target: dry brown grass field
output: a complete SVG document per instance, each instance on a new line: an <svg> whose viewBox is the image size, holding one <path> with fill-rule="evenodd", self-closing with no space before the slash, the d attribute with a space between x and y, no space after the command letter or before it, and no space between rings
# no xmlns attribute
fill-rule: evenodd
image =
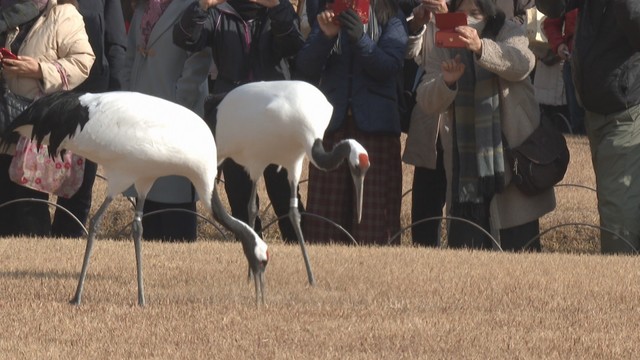
<svg viewBox="0 0 640 360"><path fill-rule="evenodd" d="M278 240L276 226L268 229L265 238L270 245L272 258L267 270L267 306L255 307L253 289L246 279L246 262L238 242L224 240L211 224L202 221L199 241L189 244L143 243L147 307L137 307L134 252L126 225L132 217L132 208L125 198L111 207L92 257L81 307L68 304L75 288L86 241L33 238L12 238L0 240L0 359L78 358L139 359L197 358L216 359L405 359L636 359L640 349L640 312L636 303L640 297L640 274L635 256L600 256L596 230L586 226L564 226L542 236L544 252L536 254L413 248L405 234L401 246L384 247L308 245L309 253L318 285L308 286L299 247ZM541 220L542 231L564 223L597 224L595 193L582 187L564 186L557 188L558 209ZM572 160L564 183L594 187L586 138L569 138ZM406 226L409 221L409 202L406 196L402 219ZM102 201L103 182L96 185L96 202ZM410 189L411 169L406 169L405 189ZM268 208L263 218L274 217Z"/></svg>

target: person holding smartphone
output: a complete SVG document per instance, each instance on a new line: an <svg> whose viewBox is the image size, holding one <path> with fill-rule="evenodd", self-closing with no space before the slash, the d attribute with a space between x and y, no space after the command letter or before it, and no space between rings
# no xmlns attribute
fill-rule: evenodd
<svg viewBox="0 0 640 360"><path fill-rule="evenodd" d="M525 245L539 233L539 218L555 208L554 190L550 189L538 195L530 196L523 194L511 181L511 172L504 157L503 136L511 147L520 145L540 124L540 114L529 75L535 64L535 57L528 47L528 40L522 26L508 19L492 0L453 0L449 11L463 11L467 16L468 25L455 28L465 45L463 49L430 48L424 56L422 65L426 72L417 90L417 105L427 114L440 115L440 136L444 153L444 165L447 175L447 208L450 215L470 221L490 233L500 243L496 244L478 228L461 221L449 221L448 246L456 248L490 249L498 244L504 250L523 250ZM538 238L527 250L539 251L541 246Z"/></svg>
<svg viewBox="0 0 640 360"><path fill-rule="evenodd" d="M395 0L371 0L368 20L366 26L355 10L349 9L337 15L330 9L320 12L304 46L297 55L296 69L306 79L319 79L319 87L334 107L333 115L324 135L323 144L326 150L345 138L353 138L367 149L371 162L364 185L362 221L358 223L352 204L354 203L352 185L346 180L350 177L348 167L344 164L332 171L325 172L309 166L308 201L308 211L332 220L351 233L358 243L370 245L386 245L400 228L400 213L402 193L402 167L400 155L400 120L397 81L402 72L407 41L407 31L405 17ZM345 235L336 228L314 218L308 218L304 225L303 230L309 242L349 242Z"/></svg>
<svg viewBox="0 0 640 360"><path fill-rule="evenodd" d="M16 59L2 58L2 76L10 90L18 95L32 99L48 94L75 89L86 79L95 60L95 56L88 39L83 20L79 12L75 1L61 0L48 0L37 16L7 31L3 46L19 57ZM51 229L51 222L49 209L45 203L20 202L0 208L0 235L26 235L49 236ZM12 155L0 155L0 204L12 200L24 198L48 199L48 194L24 187L11 181L8 170L12 159Z"/></svg>

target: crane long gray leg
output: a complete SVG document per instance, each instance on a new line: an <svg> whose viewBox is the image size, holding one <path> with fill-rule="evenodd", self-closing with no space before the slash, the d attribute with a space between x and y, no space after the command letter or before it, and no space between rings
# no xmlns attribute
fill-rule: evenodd
<svg viewBox="0 0 640 360"><path fill-rule="evenodd" d="M257 183L256 181L252 181L252 187L249 201L248 206L248 224L253 230L255 227L255 221L257 216L258 210L256 201L257 193Z"/></svg>
<svg viewBox="0 0 640 360"><path fill-rule="evenodd" d="M248 224L253 230L255 227L255 221L257 216L258 210L256 201L257 193L257 182L252 180L252 185L250 197L248 204ZM252 275L250 267L248 270L248 279L250 282Z"/></svg>
<svg viewBox="0 0 640 360"><path fill-rule="evenodd" d="M256 306L259 306L260 304L265 305L264 284L264 274L265 273L261 272L254 275L254 281L256 296Z"/></svg>
<svg viewBox="0 0 640 360"><path fill-rule="evenodd" d="M290 185L292 194L291 195L290 202L289 217L291 221L297 236L301 249L307 272L309 284L313 286L315 285L315 279L313 275L311 267L306 248L305 242L301 228L300 224L301 218L298 207L298 203L297 194L298 184L291 182Z"/></svg>
<svg viewBox="0 0 640 360"><path fill-rule="evenodd" d="M91 220L90 230L89 230L86 248L81 272L75 295L70 302L76 305L80 305L81 301L84 284L88 268L90 258L96 234L98 232L104 213L113 200L113 197L107 196L98 210Z"/></svg>
<svg viewBox="0 0 640 360"><path fill-rule="evenodd" d="M142 267L141 242L143 232L143 228L141 220L142 218L145 199L145 196L140 196L136 203L136 207L134 219L132 226L134 241L137 271L138 293L138 303L140 307L145 305L144 291Z"/></svg>

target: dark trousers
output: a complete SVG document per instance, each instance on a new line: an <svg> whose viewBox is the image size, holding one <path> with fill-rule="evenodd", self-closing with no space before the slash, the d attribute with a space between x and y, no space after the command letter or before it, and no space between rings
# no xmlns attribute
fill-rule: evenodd
<svg viewBox="0 0 640 360"><path fill-rule="evenodd" d="M72 213L82 224L86 226L88 217L92 204L92 193L97 171L97 164L86 159L85 164L83 182L81 186L73 196L67 199L59 197L56 203ZM60 209L56 209L52 225L52 235L58 237L65 237L74 238L81 237L85 235L83 227L68 214Z"/></svg>
<svg viewBox="0 0 640 360"><path fill-rule="evenodd" d="M501 248L505 251L518 251L522 250L539 252L541 249L540 239L539 237L525 249L524 246L532 239L539 234L539 220L535 220L515 227L500 230L500 242ZM448 234L449 247L456 248L491 249L493 246L493 242L489 237L476 227L465 222L454 220L450 222ZM490 220L487 215L473 222L488 232L490 232ZM485 214L489 214L488 203L485 209Z"/></svg>
<svg viewBox="0 0 640 360"><path fill-rule="evenodd" d="M248 224L248 207L252 186L252 182L248 174L242 166L230 159L226 159L222 166L222 170L224 175L224 183L229 202L231 208L232 216ZM287 177L287 171L284 169L278 172L276 165L270 165L265 170L263 175L265 182L267 193L272 204L275 214L279 217L289 214L289 201L291 192ZM283 240L287 242L297 242L298 240L290 220L288 216L278 220L278 224ZM255 221L254 229L262 238L262 224L259 215ZM298 193L298 205L300 213L304 211L304 207ZM259 197L257 196L256 200L259 205Z"/></svg>
<svg viewBox="0 0 640 360"><path fill-rule="evenodd" d="M51 222L48 204L36 202L30 202L18 202L0 207L0 236L18 236L22 235L35 236L49 236L51 231ZM30 198L48 200L48 194L44 193L21 186L10 180L8 171L13 156L6 155L0 155L0 204L4 204L9 201L25 198Z"/></svg>
<svg viewBox="0 0 640 360"><path fill-rule="evenodd" d="M186 241L195 241L197 238L197 215L193 213L178 211L169 211L148 215L150 212L155 211L169 209L183 209L196 212L196 202L183 203L177 204L158 202L147 199L144 204L143 213L146 215L142 217L143 233L144 240L158 240L171 242Z"/></svg>
<svg viewBox="0 0 640 360"><path fill-rule="evenodd" d="M570 122L573 134L586 134L585 126L584 124L585 112L581 105L578 102L574 84L573 83L571 63L570 61L565 61L562 74L565 86L565 94L570 117Z"/></svg>
<svg viewBox="0 0 640 360"><path fill-rule="evenodd" d="M443 151L439 148L437 158L436 169L415 166L414 171L412 194L411 222L414 223L422 219L434 217L438 217L443 215L443 209L446 199L446 187L447 189L446 177L443 162ZM430 246L434 247L439 245L441 220L430 220L414 225L411 229L412 239L413 245Z"/></svg>

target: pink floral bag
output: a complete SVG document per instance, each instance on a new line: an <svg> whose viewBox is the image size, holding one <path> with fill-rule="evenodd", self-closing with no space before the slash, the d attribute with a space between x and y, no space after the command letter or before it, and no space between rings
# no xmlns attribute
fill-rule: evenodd
<svg viewBox="0 0 640 360"><path fill-rule="evenodd" d="M37 142L21 136L16 147L16 151L11 163L9 170L10 179L14 182L23 186L62 197L68 198L75 194L83 182L84 172L84 158L78 156L67 150L63 156L50 157L46 145L42 145L39 151L37 148Z"/></svg>

